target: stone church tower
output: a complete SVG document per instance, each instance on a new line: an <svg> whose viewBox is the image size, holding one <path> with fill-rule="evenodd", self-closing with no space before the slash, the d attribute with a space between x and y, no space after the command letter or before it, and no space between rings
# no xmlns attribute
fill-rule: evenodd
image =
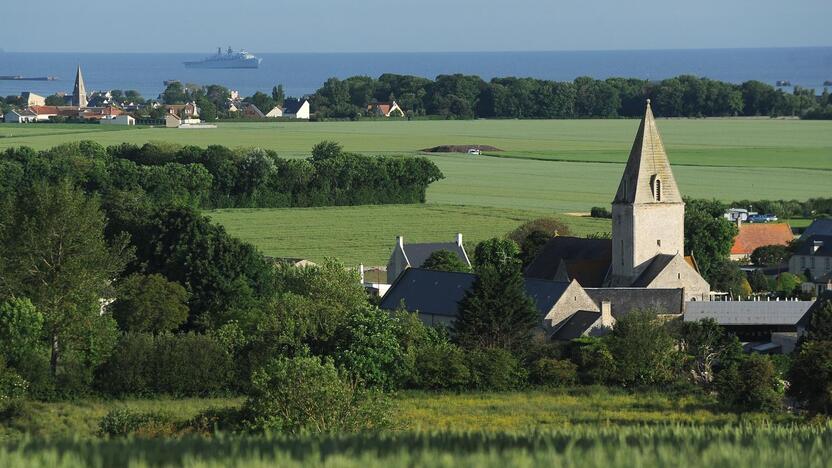
<svg viewBox="0 0 832 468"><path fill-rule="evenodd" d="M81 108L86 108L88 104L87 95L81 69L79 64L77 70L72 98L72 105Z"/></svg>
<svg viewBox="0 0 832 468"><path fill-rule="evenodd" d="M684 255L684 214L685 206L671 170L669 161L655 123L649 100L647 100L646 110L635 138L623 176L612 204L612 262L608 282L610 286L631 286L658 255Z"/></svg>

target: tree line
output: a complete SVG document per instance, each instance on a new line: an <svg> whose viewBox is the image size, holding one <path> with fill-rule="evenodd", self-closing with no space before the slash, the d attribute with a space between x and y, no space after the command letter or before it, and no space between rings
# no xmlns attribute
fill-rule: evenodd
<svg viewBox="0 0 832 468"><path fill-rule="evenodd" d="M813 90L797 87L791 94L759 81L746 81L740 85L687 75L657 81L629 78L609 78L601 81L587 76L563 82L530 78L503 77L486 81L475 75L439 75L434 80L408 75L384 74L377 79L365 76L356 76L345 79L329 78L311 97L312 109L319 118L356 118L362 116L369 103L395 99L410 116L437 116L447 118L595 118L640 117L643 113L645 100L649 98L656 115L667 117L764 116L802 116L821 118L832 110L832 100L826 90L818 97Z"/></svg>
<svg viewBox="0 0 832 468"><path fill-rule="evenodd" d="M106 148L94 142L84 141L57 146L40 152L24 147L7 149L0 158L0 194L11 194L19 187L41 179L55 180L71 179L91 192L101 193L106 203L116 203L128 197L135 203L143 199L147 205L184 205L200 208L263 207L297 207L424 202L427 185L444 177L435 164L426 158L400 157L371 157L345 152L336 143L326 142L316 145L309 159L282 159L273 151L257 149L232 150L222 146L197 147L150 143L142 145L122 144Z"/></svg>

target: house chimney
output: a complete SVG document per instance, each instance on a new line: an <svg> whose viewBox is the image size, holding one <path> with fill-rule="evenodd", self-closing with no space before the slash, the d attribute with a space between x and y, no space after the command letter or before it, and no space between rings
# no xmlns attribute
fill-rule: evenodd
<svg viewBox="0 0 832 468"><path fill-rule="evenodd" d="M600 309L601 309L601 323L603 327L612 327L614 322L611 311L611 301L602 301Z"/></svg>
<svg viewBox="0 0 832 468"><path fill-rule="evenodd" d="M456 241L457 245L461 247L463 244L462 237L462 233L457 233L456 237Z"/></svg>
<svg viewBox="0 0 832 468"><path fill-rule="evenodd" d="M397 236L397 243L399 247L403 249L403 236Z"/></svg>
<svg viewBox="0 0 832 468"><path fill-rule="evenodd" d="M364 265L360 263L359 268L360 280L361 284L364 284L365 282L365 274Z"/></svg>

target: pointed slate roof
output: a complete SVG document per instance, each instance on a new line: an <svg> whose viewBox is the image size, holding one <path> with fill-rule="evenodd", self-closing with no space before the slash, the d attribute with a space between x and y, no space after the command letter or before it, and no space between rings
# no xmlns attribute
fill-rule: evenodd
<svg viewBox="0 0 832 468"><path fill-rule="evenodd" d="M662 203L683 203L682 198L672 173L669 161L659 134L648 98L645 114L641 122L627 162L623 176L613 202L623 204ZM660 182L660 200L653 194L657 178Z"/></svg>
<svg viewBox="0 0 832 468"><path fill-rule="evenodd" d="M88 102L83 78L80 65L78 65L73 92L73 96L72 101L73 105L81 107L86 107Z"/></svg>

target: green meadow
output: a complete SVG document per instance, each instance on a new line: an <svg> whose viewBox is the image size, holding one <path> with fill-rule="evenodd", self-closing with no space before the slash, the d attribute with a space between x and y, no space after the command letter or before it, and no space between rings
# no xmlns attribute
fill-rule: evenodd
<svg viewBox="0 0 832 468"><path fill-rule="evenodd" d="M429 154L447 177L430 186L425 207L337 207L321 209L263 210L226 210L209 213L234 234L257 245L267 254L318 259L332 255L350 263L383 264L392 241L399 233L414 241L449 239L460 230L470 242L502 234L528 218L555 213L585 212L594 206L609 206L638 126L638 120L616 120L520 120L222 123L217 129L191 130L140 127L132 128L76 124L0 125L0 148L25 145L40 149L69 141L91 139L106 145L129 142L165 141L203 146L217 144L233 147L260 147L272 149L287 157L306 157L313 145L323 140L337 140L346 150L370 154L420 154L418 150L439 145L490 145L504 150L478 156L463 154ZM685 195L728 201L742 199L804 199L832 194L832 121L738 118L734 119L659 119L658 124L680 188ZM609 231L605 222L568 217L575 234Z"/></svg>
<svg viewBox="0 0 832 468"><path fill-rule="evenodd" d="M454 241L457 232L463 233L465 242L470 248L479 241L507 233L523 222L542 216L554 216L568 223L573 235L583 235L610 232L609 220L559 215L552 212L472 206L429 204L420 205L390 205L343 207L268 209L226 209L207 212L210 217L226 227L230 234L253 243L266 255L281 257L296 257L319 261L327 257L336 257L348 265L386 265L397 235L404 235L407 242Z"/></svg>

